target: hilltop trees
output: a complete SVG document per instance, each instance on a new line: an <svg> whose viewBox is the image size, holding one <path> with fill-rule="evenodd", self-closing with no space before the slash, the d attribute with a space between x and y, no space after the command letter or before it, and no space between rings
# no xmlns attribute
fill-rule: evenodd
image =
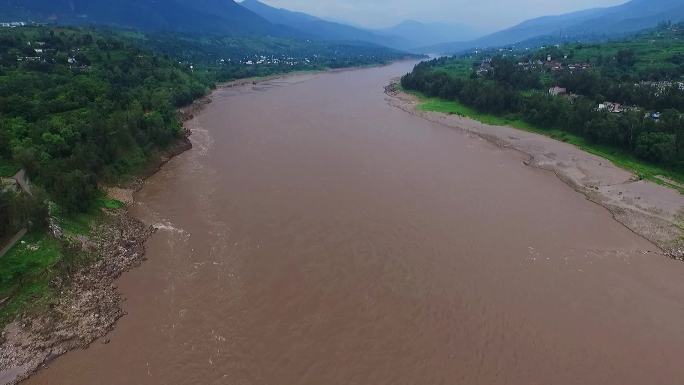
<svg viewBox="0 0 684 385"><path fill-rule="evenodd" d="M497 56L491 59L491 70L485 73L485 77L494 81L504 88L512 88L517 90L542 89L542 83L538 74L527 70L523 67L518 65L514 58Z"/></svg>
<svg viewBox="0 0 684 385"><path fill-rule="evenodd" d="M636 55L634 51L630 49L622 49L617 52L616 59L618 65L625 67L633 67L636 62Z"/></svg>
<svg viewBox="0 0 684 385"><path fill-rule="evenodd" d="M191 75L189 70L115 39L105 37L93 31L32 29L21 29L0 34L0 52L14 52L17 56L5 59L0 66L0 159L12 160L26 169L36 183L45 187L53 199L69 211L86 210L97 188L97 180L110 180L133 171L158 149L168 144L178 136L180 127L175 112L176 107L191 101L206 92L206 86Z"/></svg>

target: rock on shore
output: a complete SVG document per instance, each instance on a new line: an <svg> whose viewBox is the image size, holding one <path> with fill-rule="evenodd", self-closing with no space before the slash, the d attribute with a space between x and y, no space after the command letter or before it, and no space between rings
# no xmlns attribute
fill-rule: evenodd
<svg viewBox="0 0 684 385"><path fill-rule="evenodd" d="M155 230L130 216L125 209L108 211L106 221L96 226L88 243L88 252L99 257L96 262L86 269L76 272L70 282L52 282L55 288L63 290L48 312L38 315L30 313L8 325L2 333L2 349L0 353L0 384L14 384L29 376L36 369L69 350L86 347L109 332L117 320L124 315L120 305L121 297L112 284L122 273L139 264L144 258L144 243Z"/></svg>
<svg viewBox="0 0 684 385"><path fill-rule="evenodd" d="M121 297L114 285L114 281L124 272L140 264L144 259L144 244L155 230L128 214L126 208L106 211L107 220L97 224L89 238L80 241L82 249L95 257L96 262L75 273L67 280L50 283L61 292L49 309L38 313L29 312L5 327L0 336L0 385L15 384L27 378L35 371L57 357L73 349L84 348L113 329L117 320L125 315L120 305ZM172 158L192 148L189 138L190 133L186 128L176 143L158 154L140 176L123 187L104 187L112 198L120 200L128 206L133 202L133 193L142 187L145 179L155 173ZM211 100L202 99L179 111L179 119L184 122L190 119Z"/></svg>

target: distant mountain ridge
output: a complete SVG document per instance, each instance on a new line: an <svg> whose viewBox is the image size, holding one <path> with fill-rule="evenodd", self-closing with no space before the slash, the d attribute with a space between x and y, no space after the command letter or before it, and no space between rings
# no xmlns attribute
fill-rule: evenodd
<svg viewBox="0 0 684 385"><path fill-rule="evenodd" d="M298 32L274 25L231 0L0 0L0 19L12 20L17 18L39 22L51 22L63 24L100 24L134 28L142 30L167 30L181 32L212 33L232 35L265 34L282 36L297 35Z"/></svg>
<svg viewBox="0 0 684 385"><path fill-rule="evenodd" d="M623 4L612 7L591 9L557 16L547 16L529 20L512 27L472 41L465 41L442 44L422 48L418 51L433 53L452 53L474 48L489 48L514 44L527 40L548 36L571 37L578 38L596 36L616 36L654 27L660 22L669 20L675 22L684 21L684 0L633 0Z"/></svg>
<svg viewBox="0 0 684 385"><path fill-rule="evenodd" d="M400 37L410 45L410 48L415 48L452 41L455 39L473 39L481 35L476 30L470 27L462 25L442 23L425 23L413 20L407 20L403 22L388 28L377 30L375 31L381 34Z"/></svg>
<svg viewBox="0 0 684 385"><path fill-rule="evenodd" d="M443 24L435 24L407 21L391 28L372 30L326 20L304 13L273 7L256 0L245 0L239 3L233 0L0 0L0 21L22 21L74 25L104 25L134 29L147 32L158 31L235 36L271 36L331 41L364 42L404 50L409 50L421 46L474 37L472 31L467 27Z"/></svg>
<svg viewBox="0 0 684 385"><path fill-rule="evenodd" d="M87 25L92 24L132 28L144 31L164 31L235 36L269 36L314 39L326 41L357 41L423 53L453 53L475 48L489 48L533 41L569 40L579 38L613 37L653 27L663 21L684 22L684 0L632 0L619 6L591 9L562 15L542 17L526 21L515 26L474 40L467 40L477 35L476 31L464 26L406 21L390 28L371 30L326 20L303 13L272 7L257 0L246 0L239 4L232 0L0 0L0 21L30 21L63 24Z"/></svg>
<svg viewBox="0 0 684 385"><path fill-rule="evenodd" d="M467 39L476 37L477 33L472 29L466 26L432 23L423 23L416 21L408 20L390 28L380 29L366 29L326 20L303 13L270 6L258 0L244 0L241 5L258 15L275 24L282 25L298 30L320 39L327 40L359 40L401 49L410 49L422 46L450 41L457 39Z"/></svg>
<svg viewBox="0 0 684 385"><path fill-rule="evenodd" d="M373 43L387 46L395 48L406 48L407 42L397 37L375 33L371 31L335 22L329 21L300 12L291 11L286 9L273 7L261 2L257 0L244 0L240 5L274 24L286 26L300 31L318 39L338 41L351 40L355 40Z"/></svg>

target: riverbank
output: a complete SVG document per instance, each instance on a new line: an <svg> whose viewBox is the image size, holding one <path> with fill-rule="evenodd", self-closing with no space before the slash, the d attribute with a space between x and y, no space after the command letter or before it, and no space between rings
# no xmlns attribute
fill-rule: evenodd
<svg viewBox="0 0 684 385"><path fill-rule="evenodd" d="M500 146L517 150L529 156L526 165L550 171L571 187L584 195L591 201L608 209L616 220L634 232L658 246L670 258L684 260L684 235L681 227L684 220L684 197L677 190L645 180L631 172L616 166L608 160L598 156L590 154L571 144L565 143L543 135L506 126L487 124L459 115L425 110L421 108L422 100L417 96L401 90L396 79L386 89L387 100L392 106L435 123L466 131Z"/></svg>
<svg viewBox="0 0 684 385"><path fill-rule="evenodd" d="M69 350L86 347L109 332L117 321L124 313L120 306L121 297L113 283L122 273L144 261L144 243L152 233L153 229L130 216L125 208L107 212L107 220L94 228L91 236L85 242L84 246L89 254L100 256L95 263L84 269L73 273L69 282L61 281L50 282L61 294L44 312L38 314L28 313L6 326L1 337L3 348L0 354L0 384L14 384L28 377L32 372Z"/></svg>
<svg viewBox="0 0 684 385"><path fill-rule="evenodd" d="M145 243L155 230L130 214L128 208L134 201L134 193L142 188L145 180L156 173L171 159L192 148L189 138L191 132L186 127L177 141L153 157L139 175L118 186L100 186L109 198L123 203L123 207L102 209L102 214L95 223L88 223L92 228L89 234L65 240L75 254L83 253L94 261L73 272L65 272L65 277L49 283L60 295L50 299L50 303L38 309L30 309L5 327L0 335L0 384L16 384L27 378L34 372L62 354L74 349L85 348L111 331L117 322L125 313L121 307L122 298L114 283L123 273L137 266L145 260ZM184 124L211 101L208 96L178 110L179 118ZM103 338L102 343L109 342Z"/></svg>

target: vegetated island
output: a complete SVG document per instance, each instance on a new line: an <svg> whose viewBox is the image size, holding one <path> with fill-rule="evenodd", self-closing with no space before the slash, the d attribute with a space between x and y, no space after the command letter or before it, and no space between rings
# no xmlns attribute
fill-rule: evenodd
<svg viewBox="0 0 684 385"><path fill-rule="evenodd" d="M507 49L480 51L456 57L441 58L418 64L413 71L388 88L394 105L432 120L470 131L501 145L519 150L531 156L529 164L553 171L562 179L593 201L609 209L618 221L656 244L672 258L684 259L684 240L682 233L684 178L684 89L684 24L673 25L665 22L656 29L643 32L621 41L598 43L577 43L544 47L534 51Z"/></svg>
<svg viewBox="0 0 684 385"><path fill-rule="evenodd" d="M210 37L173 33L144 34L126 29L23 26L0 29L0 229L0 338L0 383L14 383L30 375L37 368L70 349L84 347L106 334L123 314L113 282L120 274L144 260L144 243L155 230L129 215L126 208L143 178L155 172L166 160L192 147L182 124L208 101L203 97L221 82L293 72L383 64L406 57L405 53L361 43L330 43L266 37Z"/></svg>

